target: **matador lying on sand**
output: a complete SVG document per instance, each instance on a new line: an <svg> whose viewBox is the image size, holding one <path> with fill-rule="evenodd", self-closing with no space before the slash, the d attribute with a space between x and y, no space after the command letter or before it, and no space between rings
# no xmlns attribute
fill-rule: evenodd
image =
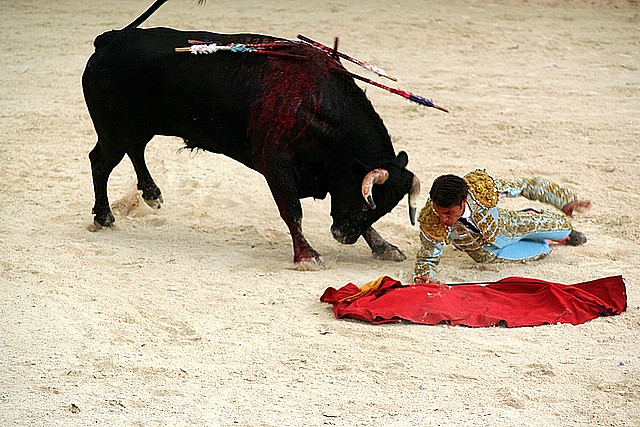
<svg viewBox="0 0 640 427"><path fill-rule="evenodd" d="M572 190L539 178L521 178L512 180L494 179L484 170L474 170L462 178L454 175L442 175L435 180L430 191L430 198L419 215L421 244L415 264L414 283L440 283L435 277L435 267L441 258L445 242L448 241L480 263L504 261L523 261L539 259L548 255L550 251L549 241L556 241L575 246L584 244L587 240L584 234L573 229L566 216L572 217L574 212L586 211L592 206L589 200L580 200ZM523 211L508 210L498 207L499 199L505 197L517 197L521 195L529 199L549 204L561 210L564 214L546 211L538 212L531 209Z"/></svg>

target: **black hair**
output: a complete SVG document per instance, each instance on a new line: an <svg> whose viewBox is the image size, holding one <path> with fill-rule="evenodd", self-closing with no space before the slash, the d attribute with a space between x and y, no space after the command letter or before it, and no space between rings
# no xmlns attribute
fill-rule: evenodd
<svg viewBox="0 0 640 427"><path fill-rule="evenodd" d="M455 175L450 174L440 176L434 181L430 191L430 195L432 202L439 206L446 208L453 206L461 205L463 201L468 195L468 185L464 179Z"/></svg>

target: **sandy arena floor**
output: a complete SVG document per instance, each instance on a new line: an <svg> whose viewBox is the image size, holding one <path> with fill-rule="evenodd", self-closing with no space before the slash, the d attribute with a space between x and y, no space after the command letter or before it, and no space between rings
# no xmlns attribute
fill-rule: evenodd
<svg viewBox="0 0 640 427"><path fill-rule="evenodd" d="M305 235L330 266L319 272L293 269L291 240L262 176L220 155L182 151L180 139L158 136L147 148L148 163L166 201L158 212L141 203L130 162L126 158L112 174L109 190L117 220L115 227L90 233L93 198L88 154L96 138L82 95L81 75L97 34L132 22L152 1L0 1L1 66L0 72L0 424L4 426L316 426L640 426L640 64L640 8L637 1L468 1L458 0L261 2L239 1L170 1L143 25L219 31L265 33L294 39L299 32L329 45L339 35L343 52L379 65L399 79L398 87L431 98L452 111L449 115L419 106L371 86L363 87L391 133L396 151L409 152L409 168L423 180L422 205L434 177L484 167L497 177L541 176L570 187L594 202L594 208L574 221L590 238L585 247L557 247L549 258L537 263L481 266L448 245L439 274L444 281L490 281L513 275L570 283L621 274L626 279L629 309L626 313L577 326L559 325L517 329L428 326L404 323L379 326L335 319L329 306L318 301L325 288L353 282L360 285L383 274L409 281L419 243L417 227L409 225L405 200L379 222L376 229L409 256L401 264L374 260L365 242L343 247L330 236L330 200L303 200ZM507 207L526 207L527 201L509 201Z"/></svg>

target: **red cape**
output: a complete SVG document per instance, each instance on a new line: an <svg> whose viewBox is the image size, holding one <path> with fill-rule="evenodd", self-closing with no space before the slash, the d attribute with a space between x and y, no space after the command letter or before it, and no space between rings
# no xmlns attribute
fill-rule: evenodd
<svg viewBox="0 0 640 427"><path fill-rule="evenodd" d="M509 277L487 285L474 284L454 285L417 284L405 285L388 277L383 277L381 286L350 302L343 300L361 291L356 285L350 283L339 289L327 288L320 300L334 305L334 312L337 318L347 317L377 324L405 320L416 323L462 325L473 327L482 327L504 324L509 327L517 327L559 323L580 324L600 316L608 316L623 313L627 308L625 283L620 275L572 285L565 285L527 278Z"/></svg>

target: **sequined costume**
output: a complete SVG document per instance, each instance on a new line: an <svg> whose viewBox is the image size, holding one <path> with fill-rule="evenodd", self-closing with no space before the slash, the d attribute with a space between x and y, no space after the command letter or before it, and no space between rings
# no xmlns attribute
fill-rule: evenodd
<svg viewBox="0 0 640 427"><path fill-rule="evenodd" d="M419 216L421 243L415 265L414 276L435 277L435 266L439 263L446 241L450 242L457 248L466 252L477 262L484 263L503 261L522 261L544 258L550 251L547 240L561 240L569 235L572 229L571 225L564 214L546 211L539 213L509 210L497 207L499 198L506 197L514 198L519 196L549 204L561 210L568 203L578 199L577 195L569 189L539 178L521 178L512 180L494 179L484 170L474 170L463 177L469 188L467 200L467 208L470 212L471 227L464 225L459 221L450 227L442 223L433 207L431 200L427 201Z"/></svg>

